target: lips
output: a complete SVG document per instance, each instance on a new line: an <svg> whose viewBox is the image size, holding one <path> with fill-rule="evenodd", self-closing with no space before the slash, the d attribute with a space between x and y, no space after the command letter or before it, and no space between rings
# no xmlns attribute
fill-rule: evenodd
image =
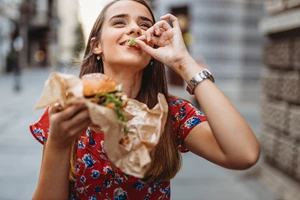
<svg viewBox="0 0 300 200"><path fill-rule="evenodd" d="M131 49L140 50L141 49L138 45L137 43L136 46L131 46L128 44L127 43L128 39L120 43L121 46L124 46Z"/></svg>

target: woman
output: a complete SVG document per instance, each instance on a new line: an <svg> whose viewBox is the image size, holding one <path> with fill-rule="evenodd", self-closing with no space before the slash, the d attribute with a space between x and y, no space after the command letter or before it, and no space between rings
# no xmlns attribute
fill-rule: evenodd
<svg viewBox="0 0 300 200"><path fill-rule="evenodd" d="M165 130L158 144L151 153L152 163L145 178L141 180L123 173L119 170L113 168L107 159L105 149L103 149L103 134L98 134L92 129L87 127L91 124L88 111L84 105L72 105L59 113L54 106L45 112L40 121L31 127L35 137L44 144L43 155L39 180L33 199L65 199L69 198L84 199L170 199L170 181L180 169L180 152L190 151L218 165L231 169L247 169L256 163L259 157L259 145L253 132L243 118L214 84L211 75L189 55L183 41L177 18L170 14L161 17L161 21L155 23L153 13L143 0L121 0L111 2L102 10L91 31L88 44L85 53L80 75L95 72L102 72L112 77L118 83L122 83L124 92L130 97L145 103L151 108L157 103L157 93L163 93L169 102L169 116L167 120ZM174 70L188 83L193 80L190 86L190 92L194 93L206 116L205 116L188 102L168 94L164 68L164 64ZM125 41L135 37L136 46L130 46ZM204 80L198 79L196 74L200 74ZM167 21L171 22L172 26Z"/></svg>

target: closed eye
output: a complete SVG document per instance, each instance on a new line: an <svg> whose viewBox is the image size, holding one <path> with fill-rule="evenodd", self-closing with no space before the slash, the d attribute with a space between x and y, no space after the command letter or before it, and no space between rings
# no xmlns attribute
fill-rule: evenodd
<svg viewBox="0 0 300 200"><path fill-rule="evenodd" d="M145 28L148 29L152 26L151 24L147 23L140 23L140 26Z"/></svg>
<svg viewBox="0 0 300 200"><path fill-rule="evenodd" d="M123 20L116 20L113 22L113 26L124 25L126 25L126 22Z"/></svg>

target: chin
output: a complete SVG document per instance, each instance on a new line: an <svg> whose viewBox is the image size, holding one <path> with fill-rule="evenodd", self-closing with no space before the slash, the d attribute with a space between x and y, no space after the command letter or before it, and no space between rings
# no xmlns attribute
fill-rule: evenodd
<svg viewBox="0 0 300 200"><path fill-rule="evenodd" d="M127 59L123 59L118 62L117 62L110 66L124 66L122 67L127 69L129 68L134 69L138 69L142 70L143 69L147 66L150 61L149 59L149 62L145 62L145 59L143 60L138 59L134 58L125 58Z"/></svg>

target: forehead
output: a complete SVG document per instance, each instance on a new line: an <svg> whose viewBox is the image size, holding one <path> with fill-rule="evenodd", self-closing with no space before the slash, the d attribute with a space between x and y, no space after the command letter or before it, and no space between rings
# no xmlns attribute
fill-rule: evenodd
<svg viewBox="0 0 300 200"><path fill-rule="evenodd" d="M142 4L137 2L128 0L129 1L122 0L124 1L119 1L115 3L107 9L105 16L107 22L112 16L120 14L128 14L131 16L143 16L153 20L151 14L147 8Z"/></svg>

